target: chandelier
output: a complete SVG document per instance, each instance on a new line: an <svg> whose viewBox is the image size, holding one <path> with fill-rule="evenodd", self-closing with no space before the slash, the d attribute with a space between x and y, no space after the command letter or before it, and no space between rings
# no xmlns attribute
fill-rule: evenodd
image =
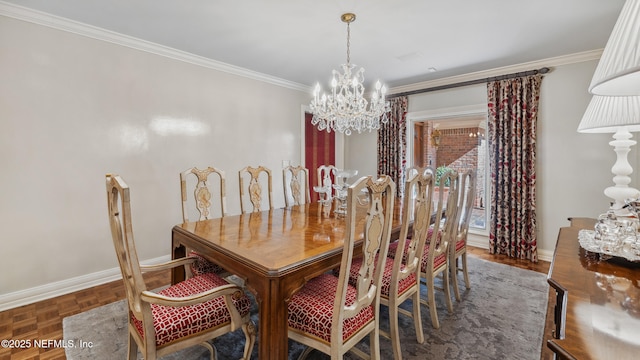
<svg viewBox="0 0 640 360"><path fill-rule="evenodd" d="M354 131L361 133L366 130L370 131L379 129L381 123L388 123L387 113L390 109L389 104L385 99L386 87L377 81L369 102L364 98L364 69L360 68L356 70L356 66L350 63L350 23L355 21L356 16L352 13L346 13L341 16L341 21L347 23L347 63L341 65L342 73L333 69L333 77L331 83L331 94L320 94L321 88L318 83L314 90L310 108L313 115L311 123L317 126L320 131L324 130L328 132L335 131L349 135Z"/></svg>

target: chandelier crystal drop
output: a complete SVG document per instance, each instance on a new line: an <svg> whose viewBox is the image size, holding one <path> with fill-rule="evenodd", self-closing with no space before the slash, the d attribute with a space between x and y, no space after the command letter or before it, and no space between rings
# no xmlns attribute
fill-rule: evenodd
<svg viewBox="0 0 640 360"><path fill-rule="evenodd" d="M356 69L356 66L350 63L350 23L355 20L355 14L348 13L341 15L341 20L347 24L347 64L341 64L342 72L333 69L330 94L321 93L321 88L318 83L313 92L313 97L310 108L313 115L311 123L321 130L340 132L349 135L354 131L360 133L379 129L382 123L388 123L387 113L391 110L389 104L385 99L386 87L377 81L369 102L364 96L364 68Z"/></svg>

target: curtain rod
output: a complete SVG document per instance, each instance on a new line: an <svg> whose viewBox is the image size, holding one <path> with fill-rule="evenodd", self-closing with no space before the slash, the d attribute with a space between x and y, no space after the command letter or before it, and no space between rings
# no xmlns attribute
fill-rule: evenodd
<svg viewBox="0 0 640 360"><path fill-rule="evenodd" d="M539 74L544 74L548 73L551 69L544 67L539 69L520 72L485 78L444 85L421 89L399 93L386 96L387 99L403 96L418 94L428 92L442 90L459 87L472 85L514 78L527 76Z"/></svg>

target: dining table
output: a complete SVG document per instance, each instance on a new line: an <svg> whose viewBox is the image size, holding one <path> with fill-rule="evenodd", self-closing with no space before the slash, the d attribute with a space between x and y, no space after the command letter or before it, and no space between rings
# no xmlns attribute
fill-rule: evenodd
<svg viewBox="0 0 640 360"><path fill-rule="evenodd" d="M195 251L244 281L244 286L255 295L259 310L258 333L258 350L260 359L288 359L288 343L287 302L291 295L312 278L340 266L346 229L346 219L334 213L330 203L313 202L307 204L179 224L172 228L172 259L187 256L187 249ZM402 197L395 202L392 239L398 238L402 222ZM185 278L184 268L176 268L172 274L173 283ZM359 237L362 243L362 230ZM353 252L358 252L357 245Z"/></svg>

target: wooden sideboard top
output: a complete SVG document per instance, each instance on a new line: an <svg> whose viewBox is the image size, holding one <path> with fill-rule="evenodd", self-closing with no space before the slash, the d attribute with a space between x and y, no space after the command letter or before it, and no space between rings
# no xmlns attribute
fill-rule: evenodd
<svg viewBox="0 0 640 360"><path fill-rule="evenodd" d="M559 292L565 292L566 298L563 321L564 325L564 338L560 339L553 338L548 341L548 347L567 358L586 359L631 359L640 358L640 264L616 258L605 261L600 260L597 254L588 253L579 246L578 234L581 229L593 229L595 219L575 218L571 220L571 226L560 229L554 257L549 271L548 283Z"/></svg>

